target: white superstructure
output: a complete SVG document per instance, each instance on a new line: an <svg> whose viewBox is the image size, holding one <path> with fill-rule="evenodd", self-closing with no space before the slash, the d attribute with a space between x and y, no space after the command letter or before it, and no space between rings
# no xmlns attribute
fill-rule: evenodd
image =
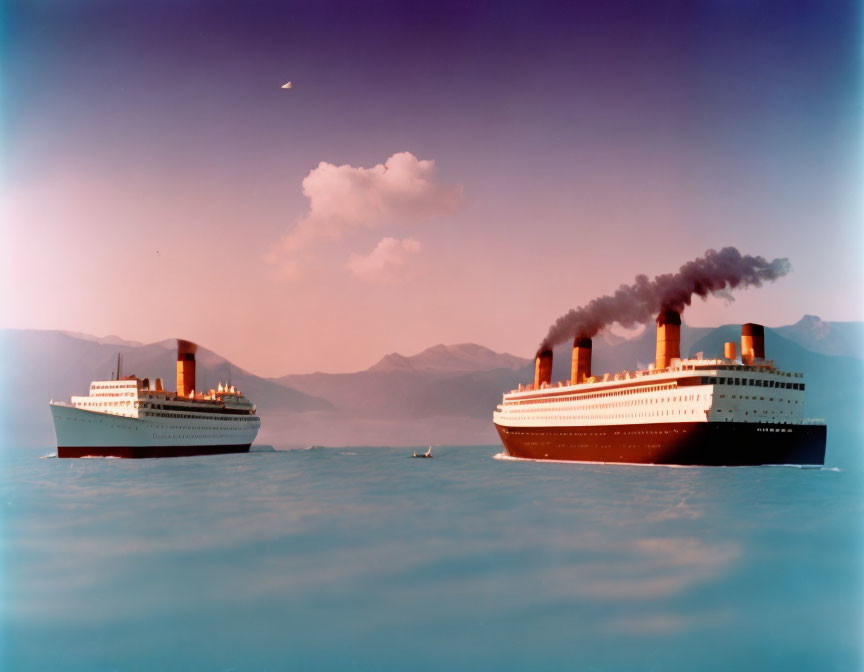
<svg viewBox="0 0 864 672"><path fill-rule="evenodd" d="M624 372L578 384L542 385L539 390L529 386L505 393L493 416L495 424L506 427L595 426L706 422L731 422L785 424L804 424L804 406L805 386L803 374L779 371L770 362L764 361L754 366L727 359L674 359L667 369Z"/></svg>

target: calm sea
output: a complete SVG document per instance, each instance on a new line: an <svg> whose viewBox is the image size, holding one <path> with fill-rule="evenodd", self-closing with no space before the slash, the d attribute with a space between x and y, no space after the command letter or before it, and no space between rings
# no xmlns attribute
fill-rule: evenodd
<svg viewBox="0 0 864 672"><path fill-rule="evenodd" d="M657 468L525 463L492 459L499 447L438 448L435 460L409 460L410 448L324 449L144 461L39 459L43 451L5 446L2 452L0 669L13 670L862 670L862 575L862 480L860 471L775 468Z"/></svg>

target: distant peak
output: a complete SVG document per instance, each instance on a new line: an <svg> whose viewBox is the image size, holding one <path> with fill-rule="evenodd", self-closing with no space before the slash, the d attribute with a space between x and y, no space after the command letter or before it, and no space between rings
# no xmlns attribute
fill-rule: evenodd
<svg viewBox="0 0 864 672"><path fill-rule="evenodd" d="M60 330L58 332L70 337L101 344L126 346L135 347L143 345L142 342L125 339L115 335L109 335L102 337L87 333L67 330Z"/></svg>
<svg viewBox="0 0 864 672"><path fill-rule="evenodd" d="M459 343L450 345L442 344L438 344L424 350L416 356L419 356L428 353L489 353L498 354L487 347L474 343Z"/></svg>
<svg viewBox="0 0 864 672"><path fill-rule="evenodd" d="M831 324L822 320L818 316L812 315L804 315L798 322L791 326L792 329L801 332L808 332L813 334L826 335L831 331Z"/></svg>
<svg viewBox="0 0 864 672"><path fill-rule="evenodd" d="M467 372L500 369L517 369L525 366L527 360L505 353L498 353L486 347L473 343L460 343L451 345L439 344L430 347L413 356L405 356L398 353L392 353L387 355L369 369L370 371Z"/></svg>
<svg viewBox="0 0 864 672"><path fill-rule="evenodd" d="M413 371L414 369L409 358L397 353L390 353L381 358L378 362L368 369L370 371Z"/></svg>

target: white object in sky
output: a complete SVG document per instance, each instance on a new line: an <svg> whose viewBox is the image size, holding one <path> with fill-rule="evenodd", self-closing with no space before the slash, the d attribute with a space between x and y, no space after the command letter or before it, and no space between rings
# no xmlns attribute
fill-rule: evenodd
<svg viewBox="0 0 864 672"><path fill-rule="evenodd" d="M290 81L286 83L280 88L285 89L291 89L292 87L292 82Z"/></svg>

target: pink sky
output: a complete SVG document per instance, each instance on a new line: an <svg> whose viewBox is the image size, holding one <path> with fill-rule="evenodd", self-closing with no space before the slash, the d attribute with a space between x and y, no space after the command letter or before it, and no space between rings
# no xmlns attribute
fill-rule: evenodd
<svg viewBox="0 0 864 672"><path fill-rule="evenodd" d="M241 186L235 191L213 189L206 175L179 182L169 177L148 176L136 178L58 174L8 191L6 222L29 222L28 226L8 226L4 326L70 330L149 341L179 336L192 339L261 376L310 371L349 371L367 367L388 352L414 353L434 344L474 341L502 351L530 357L551 321L566 310L631 280L636 273L668 273L706 249L732 243L721 230L692 229L693 201L656 175L624 203L598 185L590 200L574 210L565 193L557 203L541 185L533 199L488 199L473 186L471 177L442 167L427 174L428 183L386 187L367 180L361 187L319 184L319 200L332 188L340 199L366 199L344 212L312 221L299 179L287 183L278 203L258 198ZM684 314L687 322L697 326L756 320L771 325L789 324L809 312L834 320L862 319L860 292L836 290L841 279L828 275L819 258L801 253L801 241L756 229L741 252L790 257L794 273L775 284L738 293L731 305L718 298L698 302ZM286 251L283 238L309 222L327 230ZM857 251L834 244L832 252L852 258ZM295 270L282 278L280 265L297 263ZM383 242L396 250L380 254Z"/></svg>
<svg viewBox="0 0 864 672"><path fill-rule="evenodd" d="M734 304L713 298L686 311L684 321L699 326L755 321L782 326L810 312L828 320L864 320L861 177L860 44L847 12L820 4L783 8L705 6L698 12L621 11L604 3L564 3L552 13L490 3L419 10L411 3L334 14L323 5L269 5L241 14L197 5L163 6L21 5L5 50L0 259L4 275L0 327L70 330L147 341L176 337L191 339L259 375L363 369L391 351L412 354L438 343L472 342L530 357L555 317L642 274L669 273L711 248L735 246L744 254L789 258L793 272L773 285L738 293Z"/></svg>

